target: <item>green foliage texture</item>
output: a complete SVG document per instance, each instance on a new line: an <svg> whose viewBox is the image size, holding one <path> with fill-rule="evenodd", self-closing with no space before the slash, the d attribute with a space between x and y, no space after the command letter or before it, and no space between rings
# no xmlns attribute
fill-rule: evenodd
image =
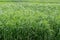
<svg viewBox="0 0 60 40"><path fill-rule="evenodd" d="M18 2L19 3L12 2L8 3L10 2L0 2L0 40L60 40L60 6L59 5L55 5L49 4L51 5L47 4L48 5L44 4L41 4L41 5L38 3L26 3L22 2L24 3Z"/></svg>

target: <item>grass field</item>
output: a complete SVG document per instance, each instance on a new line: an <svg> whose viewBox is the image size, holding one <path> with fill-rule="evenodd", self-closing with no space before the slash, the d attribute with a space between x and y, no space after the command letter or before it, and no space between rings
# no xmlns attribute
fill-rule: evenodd
<svg viewBox="0 0 60 40"><path fill-rule="evenodd" d="M60 0L0 0L1 1L13 1L24 2L53 2L56 3L54 2L60 3Z"/></svg>
<svg viewBox="0 0 60 40"><path fill-rule="evenodd" d="M32 2L0 2L0 40L60 40L60 4L54 3L46 3ZM56 0L56 2L60 2L57 0ZM33 0L29 0L31 1ZM36 0L38 1L40 0Z"/></svg>

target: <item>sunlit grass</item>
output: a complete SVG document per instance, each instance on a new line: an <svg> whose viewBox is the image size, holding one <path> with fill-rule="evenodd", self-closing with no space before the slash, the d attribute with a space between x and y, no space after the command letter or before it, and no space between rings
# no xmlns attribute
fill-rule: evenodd
<svg viewBox="0 0 60 40"><path fill-rule="evenodd" d="M60 8L59 10L60 6L60 5L58 5L56 4L57 5L53 4L55 5L44 3L46 4L42 3L34 3L30 2L32 3L26 2L17 2L19 3L15 2L0 2L0 40L60 40L60 30L59 32L60 28Z"/></svg>

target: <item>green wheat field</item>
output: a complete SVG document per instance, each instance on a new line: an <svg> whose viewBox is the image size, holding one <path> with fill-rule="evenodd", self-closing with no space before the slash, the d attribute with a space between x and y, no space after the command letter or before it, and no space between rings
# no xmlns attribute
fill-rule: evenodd
<svg viewBox="0 0 60 40"><path fill-rule="evenodd" d="M60 2L59 4L60 1L58 0L0 0L0 40L60 40Z"/></svg>

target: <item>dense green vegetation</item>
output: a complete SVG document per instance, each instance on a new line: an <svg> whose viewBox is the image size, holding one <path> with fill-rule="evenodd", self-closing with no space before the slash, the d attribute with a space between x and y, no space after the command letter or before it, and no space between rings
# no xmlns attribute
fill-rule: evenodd
<svg viewBox="0 0 60 40"><path fill-rule="evenodd" d="M39 3L31 3L25 2L27 3L23 2L22 3L20 2L16 3L18 2L0 2L0 40L60 40L60 5L55 5L49 4L51 5L47 4L41 3L43 4Z"/></svg>
<svg viewBox="0 0 60 40"><path fill-rule="evenodd" d="M20 1L27 2L60 2L60 0L0 0L1 1L17 1L22 2Z"/></svg>

